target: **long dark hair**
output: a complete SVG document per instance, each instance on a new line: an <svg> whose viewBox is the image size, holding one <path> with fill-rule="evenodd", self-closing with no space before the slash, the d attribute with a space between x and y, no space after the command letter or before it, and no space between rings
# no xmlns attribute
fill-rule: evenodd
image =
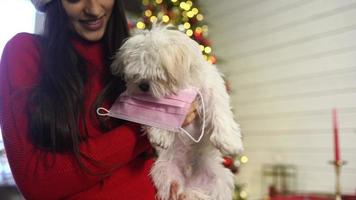
<svg viewBox="0 0 356 200"><path fill-rule="evenodd" d="M40 51L41 55L40 68L40 79L38 84L33 90L29 102L29 118L30 138L34 145L43 150L50 152L68 152L73 153L78 159L80 158L79 143L86 139L86 134L78 130L86 130L83 113L84 91L84 86L87 80L86 61L76 52L71 43L70 39L74 33L70 30L68 18L63 8L60 0L54 0L47 7L44 31L40 37ZM103 39L104 52L106 56L106 63L109 68L114 53L121 45L123 40L129 36L128 28L123 6L121 0L115 0L113 11L108 23L106 32ZM113 99L115 95L122 90L122 81L115 77L109 75L107 85L103 92L98 98L97 102L101 102L105 99ZM83 127L78 127L80 123Z"/></svg>

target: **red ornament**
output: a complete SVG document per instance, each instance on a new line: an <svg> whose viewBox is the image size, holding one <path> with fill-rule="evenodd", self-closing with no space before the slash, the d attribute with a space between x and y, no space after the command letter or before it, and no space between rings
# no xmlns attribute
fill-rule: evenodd
<svg viewBox="0 0 356 200"><path fill-rule="evenodd" d="M195 17L190 19L191 24L196 24L198 21Z"/></svg>
<svg viewBox="0 0 356 200"><path fill-rule="evenodd" d="M202 32L200 31L196 31L198 30L194 31L194 36L197 37L202 37Z"/></svg>
<svg viewBox="0 0 356 200"><path fill-rule="evenodd" d="M207 39L203 38L202 40L202 44L205 46L211 46L211 42Z"/></svg>
<svg viewBox="0 0 356 200"><path fill-rule="evenodd" d="M212 63L212 64L216 64L217 60L215 56L213 54L210 58L210 59Z"/></svg>
<svg viewBox="0 0 356 200"><path fill-rule="evenodd" d="M195 40L199 42L200 43L202 43L203 39L204 39L202 33L197 31L194 31L194 36Z"/></svg>
<svg viewBox="0 0 356 200"><path fill-rule="evenodd" d="M230 168L233 164L233 160L232 159L228 157L224 157L223 165L228 168Z"/></svg>
<svg viewBox="0 0 356 200"><path fill-rule="evenodd" d="M126 21L128 22L128 25L129 29L133 29L135 26L135 22L134 22L131 20Z"/></svg>
<svg viewBox="0 0 356 200"><path fill-rule="evenodd" d="M174 18L174 14L173 11L169 10L170 11L166 11L166 15L169 16L170 19L173 19Z"/></svg>

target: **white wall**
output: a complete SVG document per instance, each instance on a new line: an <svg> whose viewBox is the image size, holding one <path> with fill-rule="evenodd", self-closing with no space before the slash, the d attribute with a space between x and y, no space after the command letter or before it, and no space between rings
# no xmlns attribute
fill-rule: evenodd
<svg viewBox="0 0 356 200"><path fill-rule="evenodd" d="M35 9L32 4L30 0L0 0L0 25L1 29L0 34L0 55L7 41L14 36L17 32L27 32L34 33L35 15Z"/></svg>
<svg viewBox="0 0 356 200"><path fill-rule="evenodd" d="M200 0L205 16L205 21L209 23L209 30L214 49L218 57L218 64L232 83L233 91L232 98L236 113L243 130L246 154L249 158L249 163L244 165L239 176L239 180L248 184L247 188L251 199L262 198L265 191L262 187L261 170L263 164L274 163L295 164L298 169L298 190L312 192L334 192L334 168L327 162L333 159L331 110L334 106L338 109L341 131L341 157L349 163L342 169L342 185L344 193L355 193L356 189L356 0L219 0Z"/></svg>
<svg viewBox="0 0 356 200"><path fill-rule="evenodd" d="M36 12L35 23L35 28L34 32L37 34L41 34L43 31L45 18L45 14L41 12Z"/></svg>

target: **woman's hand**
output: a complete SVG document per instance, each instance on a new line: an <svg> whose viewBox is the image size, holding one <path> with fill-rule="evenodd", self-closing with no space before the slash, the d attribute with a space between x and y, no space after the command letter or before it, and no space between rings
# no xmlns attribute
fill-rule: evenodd
<svg viewBox="0 0 356 200"><path fill-rule="evenodd" d="M183 125L183 127L188 125L192 123L197 116L197 107L198 105L196 101L194 101L191 105L184 121L182 127Z"/></svg>
<svg viewBox="0 0 356 200"><path fill-rule="evenodd" d="M178 187L179 187L177 182L172 182L170 188L170 193L169 200L186 200L186 198L184 194L179 194L181 195L176 194L178 193Z"/></svg>

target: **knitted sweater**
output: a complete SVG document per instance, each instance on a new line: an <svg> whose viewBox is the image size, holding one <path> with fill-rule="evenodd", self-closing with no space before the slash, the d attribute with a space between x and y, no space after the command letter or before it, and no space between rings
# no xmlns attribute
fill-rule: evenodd
<svg viewBox="0 0 356 200"><path fill-rule="evenodd" d="M26 106L31 90L39 81L39 63L40 59L39 44L34 35L21 33L13 37L5 46L1 60L0 71L0 121L6 152L14 178L19 189L26 199L42 200L61 199L74 199L87 200L91 199L150 200L155 199L155 189L148 174L154 159L144 156L145 152L151 150L150 146L146 137L140 135L138 124L126 123L105 133L99 127L98 121L89 116L89 110L99 93L103 88L104 78L109 72L105 66L101 43L95 43L73 40L73 44L78 53L82 55L87 61L88 78L85 87L85 119L89 135L88 139L80 144L80 150L84 154L107 166L119 166L107 176L90 175L79 167L72 154L66 153L46 153L35 147L29 140L29 121ZM87 161L83 160L86 167L95 172L105 172L104 168Z"/></svg>

